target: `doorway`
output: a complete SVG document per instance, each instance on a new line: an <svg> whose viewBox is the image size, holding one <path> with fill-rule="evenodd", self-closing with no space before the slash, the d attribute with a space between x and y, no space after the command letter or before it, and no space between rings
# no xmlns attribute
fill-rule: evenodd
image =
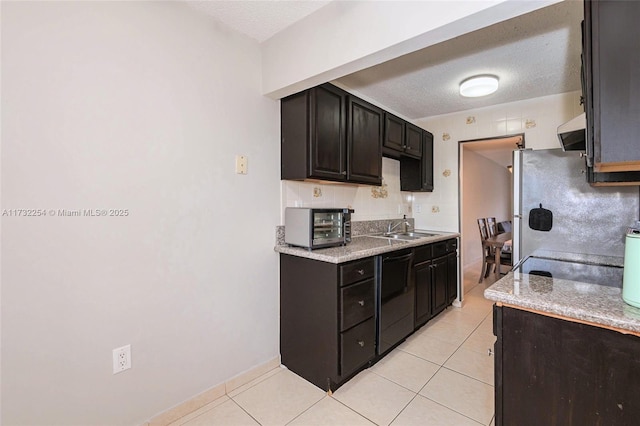
<svg viewBox="0 0 640 426"><path fill-rule="evenodd" d="M482 245L477 220L478 218L495 217L498 222L512 220L513 214L513 188L512 163L514 150L523 149L525 145L524 134L459 141L459 201L460 257L462 275L461 288L463 295L478 284L482 266ZM493 283L493 275L482 281L485 286Z"/></svg>

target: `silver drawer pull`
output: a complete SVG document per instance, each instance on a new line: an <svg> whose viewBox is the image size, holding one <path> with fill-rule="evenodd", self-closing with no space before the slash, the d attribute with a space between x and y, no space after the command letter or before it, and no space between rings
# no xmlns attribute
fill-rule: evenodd
<svg viewBox="0 0 640 426"><path fill-rule="evenodd" d="M359 302L358 300L358 304L361 306L364 306L365 303L364 300L360 300Z"/></svg>
<svg viewBox="0 0 640 426"><path fill-rule="evenodd" d="M488 355L491 356L493 355L493 351L490 347L488 350Z"/></svg>
<svg viewBox="0 0 640 426"><path fill-rule="evenodd" d="M364 275L365 272L364 269L360 269L356 271L359 275Z"/></svg>
<svg viewBox="0 0 640 426"><path fill-rule="evenodd" d="M360 347L364 347L365 346L365 342L361 340L357 342Z"/></svg>

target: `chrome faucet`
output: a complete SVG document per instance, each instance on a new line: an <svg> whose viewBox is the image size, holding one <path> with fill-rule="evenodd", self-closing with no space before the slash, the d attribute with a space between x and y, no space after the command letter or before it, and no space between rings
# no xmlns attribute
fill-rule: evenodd
<svg viewBox="0 0 640 426"><path fill-rule="evenodd" d="M388 229L387 233L391 233L393 230L402 225L402 232L404 233L408 232L410 227L411 227L411 223L406 219L406 215L403 215L403 219L394 224L391 221L388 225Z"/></svg>

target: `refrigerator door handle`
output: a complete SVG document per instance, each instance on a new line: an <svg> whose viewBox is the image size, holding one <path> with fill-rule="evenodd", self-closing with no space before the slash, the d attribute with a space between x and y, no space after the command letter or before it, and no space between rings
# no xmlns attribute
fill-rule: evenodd
<svg viewBox="0 0 640 426"><path fill-rule="evenodd" d="M523 151L519 150L514 150L512 159L513 193L513 202L512 251L512 260L514 264L520 260L521 254L521 231L523 218L522 203L522 171Z"/></svg>

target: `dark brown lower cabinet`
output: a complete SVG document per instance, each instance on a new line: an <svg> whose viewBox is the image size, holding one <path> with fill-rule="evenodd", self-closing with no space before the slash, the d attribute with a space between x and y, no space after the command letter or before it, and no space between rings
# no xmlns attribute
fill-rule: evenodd
<svg viewBox="0 0 640 426"><path fill-rule="evenodd" d="M495 348L495 418L497 426L506 425L531 426L548 425L578 426L591 425L613 426L620 425L638 425L640 421L640 337L612 330L561 319L508 307L494 307L494 333L497 337Z"/></svg>
<svg viewBox="0 0 640 426"><path fill-rule="evenodd" d="M458 266L457 258L457 254L458 253L454 252L447 255L447 292L448 304L451 304L457 297L458 293L457 288ZM457 241L454 240L451 244L457 244Z"/></svg>
<svg viewBox="0 0 640 426"><path fill-rule="evenodd" d="M415 281L416 301L416 317L415 324L417 329L443 310L457 298L457 239L452 239L415 248L415 260L413 268L413 277Z"/></svg>
<svg viewBox="0 0 640 426"><path fill-rule="evenodd" d="M416 299L416 316L415 325L417 329L433 317L432 298L432 264L431 260L428 260L414 266L414 272Z"/></svg>
<svg viewBox="0 0 640 426"><path fill-rule="evenodd" d="M397 251L389 257L385 255L361 259L346 263L336 264L280 253L280 351L282 364L295 373L326 391L335 390L359 371L376 362L404 338L448 306L457 294L457 238Z"/></svg>
<svg viewBox="0 0 640 426"><path fill-rule="evenodd" d="M373 257L342 264L335 264L284 254L280 254L280 349L282 364L292 371L319 387L327 391L335 389L375 357L376 344L375 301L375 263Z"/></svg>

